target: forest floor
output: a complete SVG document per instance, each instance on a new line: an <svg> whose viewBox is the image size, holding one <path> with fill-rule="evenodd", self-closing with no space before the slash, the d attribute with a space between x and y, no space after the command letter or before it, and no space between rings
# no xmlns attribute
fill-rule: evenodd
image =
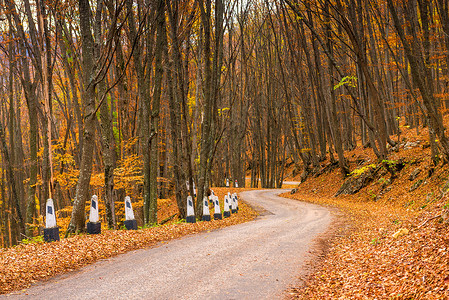
<svg viewBox="0 0 449 300"><path fill-rule="evenodd" d="M399 152L391 151L389 155L389 163L405 162L395 179L377 162L371 150L359 147L345 155L349 160L352 172L350 177L357 177L370 168L380 167L380 171L372 178L368 185L355 194L334 196L345 181L338 168L317 177L310 177L298 186L295 194L287 193L281 196L337 208L340 216L336 225L338 229L321 240L312 275L304 279L305 285L286 291L287 299L449 299L449 198L447 194L449 187L449 166L440 164L432 171L427 129L421 129L420 135L414 130L403 128ZM329 161L323 162L323 166L328 165ZM289 180L297 179L290 176Z"/></svg>
<svg viewBox="0 0 449 300"><path fill-rule="evenodd" d="M10 248L0 249L0 295L26 288L36 282L46 280L57 275L73 271L99 260L109 258L133 250L151 247L161 243L187 235L221 228L232 225L246 222L255 219L258 214L255 210L243 202L239 202L239 212L221 220L213 220L209 222L198 222L194 224L188 224L180 221L175 218L164 225L137 230L108 230L102 227L102 233L97 235L83 234L63 239L57 242L43 243L42 237L29 241L24 241L20 244ZM176 202L172 199L164 199L158 204L162 207L158 217L162 220L176 211ZM237 188L214 188L215 193L220 199L223 208L222 200L227 192L238 193L251 189ZM62 235L64 227L60 228Z"/></svg>
<svg viewBox="0 0 449 300"><path fill-rule="evenodd" d="M286 291L286 298L303 299L332 299L336 298L379 299L449 299L449 232L448 215L449 165L439 165L433 170L431 164L427 130L421 128L420 134L404 127L401 135L399 151L390 151L389 163L403 162L404 166L394 179L376 160L371 150L360 147L346 153L352 172L351 177L358 177L371 168L380 168L369 183L356 194L333 197L345 181L337 167L317 177L312 176L298 186L295 194L286 193L282 196L335 208L338 216L330 235L324 235L313 250L316 258L311 264L313 271L309 277L301 279L305 284ZM134 231L104 229L101 235L79 235L53 243L27 242L11 248L0 250L0 294L26 288L35 282L48 279L56 275L78 269L93 262L135 249L144 248L189 234L216 229L254 219L258 214L250 207L241 202L241 212L221 221L203 222L187 224L174 219L165 225ZM169 218L176 210L176 204L171 200L160 200L159 221ZM221 200L226 192L240 192L248 189L213 188ZM287 180L296 181L297 177L290 176ZM326 167L330 162L324 161L321 166Z"/></svg>

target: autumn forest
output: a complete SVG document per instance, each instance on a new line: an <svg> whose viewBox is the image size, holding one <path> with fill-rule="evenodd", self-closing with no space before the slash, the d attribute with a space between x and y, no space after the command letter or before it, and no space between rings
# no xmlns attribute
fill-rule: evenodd
<svg viewBox="0 0 449 300"><path fill-rule="evenodd" d="M388 171L389 153L401 140L401 128L428 127L432 162L436 166L449 160L449 140L442 121L449 104L449 0L181 0L56 0L0 0L0 239L3 247L12 246L24 238L41 234L46 199L52 198L60 215L71 220L64 230L69 234L84 232L90 197L96 193L104 210L104 221L109 228L117 228L121 222L117 210L123 210L123 199L127 194L143 210L143 224L157 224L158 199L175 197L180 218L186 217L186 196L197 194L195 208L198 217L202 212L202 198L209 193L209 187L232 185L271 188L281 187L287 165L293 165L303 181L322 170L321 162L326 158L346 176L351 172L345 154L359 145L369 148Z"/></svg>

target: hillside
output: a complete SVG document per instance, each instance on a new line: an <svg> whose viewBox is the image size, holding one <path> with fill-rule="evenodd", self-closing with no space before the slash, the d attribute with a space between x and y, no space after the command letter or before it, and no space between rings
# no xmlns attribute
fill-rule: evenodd
<svg viewBox="0 0 449 300"><path fill-rule="evenodd" d="M297 187L296 194L287 193L282 196L336 208L335 213L337 230L331 235L324 235L316 250L322 259L318 259L319 265L312 276L303 279L305 283L303 287L297 287L288 292L288 298L309 299L362 298L391 299L449 299L449 221L448 217L449 207L449 168L448 164L440 165L433 169L431 164L427 129L420 128L420 134L404 126L398 151L389 151L389 164L403 162L403 168L396 173L396 178L391 178L391 174L382 167L382 163L376 162L371 150L359 146L353 151L346 153L352 171L349 180L359 178L371 170L379 168L367 185L355 194L334 196L344 182L339 170L335 169L317 177L311 177ZM323 167L330 163L325 161Z"/></svg>

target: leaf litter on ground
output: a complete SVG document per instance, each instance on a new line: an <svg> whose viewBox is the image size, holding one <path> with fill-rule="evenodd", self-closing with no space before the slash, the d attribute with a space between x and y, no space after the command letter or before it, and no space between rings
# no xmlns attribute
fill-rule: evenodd
<svg viewBox="0 0 449 300"><path fill-rule="evenodd" d="M316 266L303 285L289 289L285 294L286 299L449 299L449 201L447 184L449 180L449 168L447 164L438 166L431 174L432 165L429 148L419 145L425 143L426 130L421 130L421 136L416 136L411 130L403 134L407 140L415 142L415 147L390 154L391 161L405 160L407 165L388 184L384 184L390 175L384 170L369 185L353 195L334 196L344 181L337 169L317 177L311 177L297 187L297 192L293 194L286 193L281 196L337 208L343 215L343 224L327 242L328 248L323 259L317 258L315 262ZM370 151L360 146L348 155L352 170L371 164L376 161ZM410 188L413 184L410 175L419 167L424 170L416 179L424 183L412 192Z"/></svg>

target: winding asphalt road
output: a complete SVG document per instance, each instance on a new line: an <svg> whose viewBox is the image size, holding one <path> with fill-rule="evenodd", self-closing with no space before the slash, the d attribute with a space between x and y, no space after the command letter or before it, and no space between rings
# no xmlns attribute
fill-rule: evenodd
<svg viewBox="0 0 449 300"><path fill-rule="evenodd" d="M305 265L312 242L315 237L326 230L331 220L330 212L325 208L310 204L278 197L276 195L287 190L258 190L241 193L241 198L252 205L265 209L264 213L254 221L249 222L206 233L189 236L160 245L155 248L139 250L95 263L80 270L34 286L22 292L1 296L10 299L183 299L279 299L287 288L295 283L297 276L305 272Z"/></svg>

